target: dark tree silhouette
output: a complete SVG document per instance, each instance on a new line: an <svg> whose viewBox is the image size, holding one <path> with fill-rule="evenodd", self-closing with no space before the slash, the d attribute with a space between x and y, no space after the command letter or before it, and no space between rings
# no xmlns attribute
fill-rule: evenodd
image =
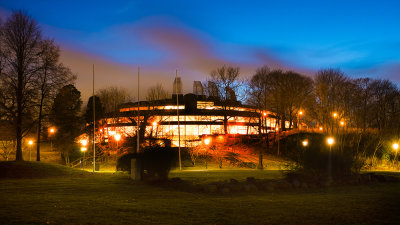
<svg viewBox="0 0 400 225"><path fill-rule="evenodd" d="M60 89L54 100L51 117L50 116L51 121L57 128L57 132L55 135L55 143L61 151L67 165L69 162L69 154L74 144L75 138L81 134L82 128L82 121L80 116L79 116L81 108L82 102L80 97L80 93L74 86L70 84L65 86Z"/></svg>
<svg viewBox="0 0 400 225"><path fill-rule="evenodd" d="M30 122L32 113L33 99L37 91L35 87L38 56L39 48L41 40L41 32L36 21L21 11L13 12L13 13L1 27L1 63L0 84L2 87L0 104L2 109L6 111L14 122L16 135L16 160L19 161L23 160L22 153L22 140L24 132L28 131L33 123Z"/></svg>

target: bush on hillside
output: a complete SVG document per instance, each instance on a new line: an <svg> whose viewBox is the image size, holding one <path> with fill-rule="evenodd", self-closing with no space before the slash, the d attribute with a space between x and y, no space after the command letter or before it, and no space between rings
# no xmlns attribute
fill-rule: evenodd
<svg viewBox="0 0 400 225"><path fill-rule="evenodd" d="M141 166L141 172L143 180L164 180L168 178L169 171L175 166L178 158L176 153L173 148L169 147L150 147L144 149L143 152L138 154L134 153L125 155L119 158L117 162L117 170L121 171L131 171L131 159L134 157Z"/></svg>
<svg viewBox="0 0 400 225"><path fill-rule="evenodd" d="M316 177L324 178L329 176L328 163L329 165L329 157L331 162L331 176L338 178L356 173L358 173L364 164L364 158L360 154L356 152L356 143L352 141L352 139L345 135L336 137L336 143L332 146L331 153L326 141L327 137L321 134L311 133L299 133L287 137L280 142L282 155L295 162L295 170L310 174ZM303 147L302 143L304 140L308 140L308 145Z"/></svg>

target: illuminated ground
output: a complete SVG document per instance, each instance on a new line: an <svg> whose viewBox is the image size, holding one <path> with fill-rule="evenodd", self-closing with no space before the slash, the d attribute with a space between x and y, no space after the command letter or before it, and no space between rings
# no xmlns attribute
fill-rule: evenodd
<svg viewBox="0 0 400 225"><path fill-rule="evenodd" d="M128 178L126 174L105 173L93 175L72 172L63 177L57 177L42 179L0 179L0 218L1 224L396 224L400 219L400 183L378 183L369 185L340 187L322 189L243 193L218 194L190 193L141 184L136 184ZM230 178L243 179L250 175L261 178L276 178L280 176L280 172L274 171L226 170L228 171L207 171L172 172L171 177L180 177L202 183L207 180L224 180Z"/></svg>

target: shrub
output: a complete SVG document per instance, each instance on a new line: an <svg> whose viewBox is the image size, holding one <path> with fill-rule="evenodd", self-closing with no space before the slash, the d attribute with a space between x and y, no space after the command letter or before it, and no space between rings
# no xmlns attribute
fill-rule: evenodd
<svg viewBox="0 0 400 225"><path fill-rule="evenodd" d="M300 171L304 173L311 174L316 177L329 177L329 172L328 168L329 160L331 163L331 174L333 178L338 178L356 173L358 173L364 164L364 158L357 154L356 149L356 144L350 136L345 135L336 137L336 142L332 147L331 152L326 142L326 136L314 133L300 133L289 136L286 138L281 140L281 151L284 156L295 162L295 170ZM308 146L303 146L301 142L306 138L308 141Z"/></svg>
<svg viewBox="0 0 400 225"><path fill-rule="evenodd" d="M141 172L143 180L163 180L168 178L168 174L171 169L176 165L177 159L177 155L173 148L169 147L150 147L144 149L142 153L137 154L135 153L127 154L119 158L117 162L117 170L127 171L131 171L131 159L135 157L137 161L141 166Z"/></svg>

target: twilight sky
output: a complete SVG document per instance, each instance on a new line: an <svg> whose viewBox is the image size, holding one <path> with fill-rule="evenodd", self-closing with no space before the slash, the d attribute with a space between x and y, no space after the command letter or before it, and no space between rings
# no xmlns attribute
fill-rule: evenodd
<svg viewBox="0 0 400 225"><path fill-rule="evenodd" d="M167 90L171 91L176 68L184 84L184 92L191 92L194 79L204 81L211 70L223 65L240 66L242 78L250 77L259 66L268 65L272 68L290 69L312 76L318 69L331 67L340 69L352 77L369 77L390 79L399 86L400 82L400 1L392 0L367 1L363 0L332 1L310 0L253 1L181 0L155 1L151 0L135 1L98 1L10 0L0 0L0 14L3 20L14 10L23 9L39 22L45 36L55 39L62 49L62 61L78 74L77 87L82 93L84 101L90 96L91 88L92 64L95 64L96 82L97 89L112 85L123 86L131 89L133 94L137 92L137 66L141 66L141 93L145 92L147 87L161 82Z"/></svg>

